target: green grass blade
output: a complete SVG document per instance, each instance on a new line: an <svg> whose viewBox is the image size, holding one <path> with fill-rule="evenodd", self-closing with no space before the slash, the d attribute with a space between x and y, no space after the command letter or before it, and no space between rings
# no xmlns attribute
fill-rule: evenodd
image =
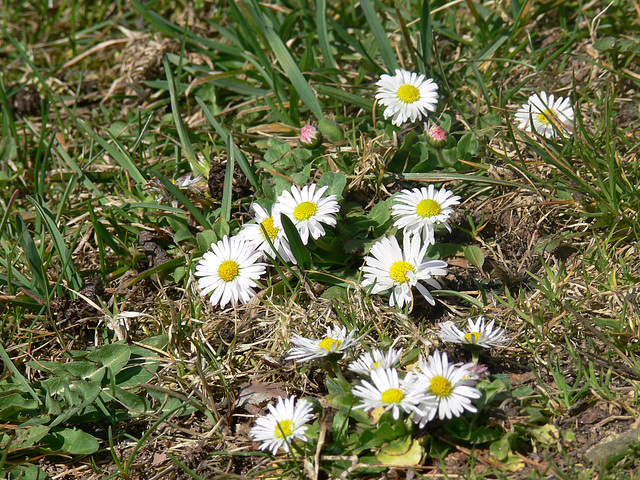
<svg viewBox="0 0 640 480"><path fill-rule="evenodd" d="M121 167L127 171L131 178L139 184L145 184L146 180L138 168L135 163L121 145L111 136L112 140L117 146L110 143L100 136L81 119L76 119L76 124L108 153Z"/></svg>
<svg viewBox="0 0 640 480"><path fill-rule="evenodd" d="M163 62L168 83L173 118L184 153L191 166L194 174L198 173L207 176L209 171L204 165L199 162L190 140L180 113L178 101L178 95L174 77L172 72L171 65L165 57Z"/></svg>
<svg viewBox="0 0 640 480"><path fill-rule="evenodd" d="M155 169L151 169L151 173L156 176L167 190L187 209L201 226L206 229L211 229L211 224L195 205L176 187L174 183Z"/></svg>
<svg viewBox="0 0 640 480"><path fill-rule="evenodd" d="M269 43L280 64L302 100L312 113L316 116L318 120L323 117L322 108L314 92L298 67L289 51L280 38L272 28L266 27L265 32L266 36Z"/></svg>
<svg viewBox="0 0 640 480"><path fill-rule="evenodd" d="M371 112L373 108L374 101L366 96L362 96L346 92L340 88L324 85L318 85L316 89L320 94L328 96L340 101L350 103Z"/></svg>
<svg viewBox="0 0 640 480"><path fill-rule="evenodd" d="M325 66L329 68L336 68L335 58L332 53L329 41L329 35L327 27L327 4L326 0L316 0L316 24L319 43Z"/></svg>
<svg viewBox="0 0 640 480"><path fill-rule="evenodd" d="M293 222L287 215L281 215L281 221L292 252L298 263L298 265L302 271L309 270L311 266L311 256L307 247L303 243L298 231Z"/></svg>
<svg viewBox="0 0 640 480"><path fill-rule="evenodd" d="M253 167L244 155L232 141L232 150L236 161L256 192L260 190L258 182ZM225 143L226 143L229 134L215 118L212 112L201 98L196 96L196 100L203 110L206 117Z"/></svg>
<svg viewBox="0 0 640 480"><path fill-rule="evenodd" d="M10 358L3 346L1 341L0 344L0 358L4 363L6 367L12 374L12 375L17 382L21 384L24 389L31 395L33 399L37 401L39 405L42 405L42 402L35 391L32 389L28 381L19 371L13 363Z"/></svg>
<svg viewBox="0 0 640 480"><path fill-rule="evenodd" d="M63 276L68 282L68 287L75 290L79 290L82 286L82 281L75 268L71 254L65 243L64 239L58 228L54 219L53 215L45 205L41 198L36 199L28 195L27 199L35 208L44 222L53 240L55 249L58 253L62 267L62 272Z"/></svg>
<svg viewBox="0 0 640 480"><path fill-rule="evenodd" d="M29 282L24 276L22 281L26 287L33 283L37 291L43 298L47 298L50 288L44 267L44 262L40 255L34 242L21 216L17 214L16 220L19 236L19 240L33 276L32 282ZM15 277L18 272L13 272Z"/></svg>
<svg viewBox="0 0 640 480"><path fill-rule="evenodd" d="M430 8L430 0L423 0L420 22L420 46L421 44L420 55L423 63L422 68L423 73L427 73L430 68L433 36L431 19Z"/></svg>
<svg viewBox="0 0 640 480"><path fill-rule="evenodd" d="M235 164L235 156L233 146L233 140L232 135L228 135L227 140L227 159L223 189L221 212L221 216L227 223L230 221L231 213L231 208L233 192L232 187L233 187L233 183Z"/></svg>
<svg viewBox="0 0 640 480"><path fill-rule="evenodd" d="M364 12L381 54L383 60L389 72L392 72L399 67L395 54L380 20L371 0L361 0L360 4Z"/></svg>

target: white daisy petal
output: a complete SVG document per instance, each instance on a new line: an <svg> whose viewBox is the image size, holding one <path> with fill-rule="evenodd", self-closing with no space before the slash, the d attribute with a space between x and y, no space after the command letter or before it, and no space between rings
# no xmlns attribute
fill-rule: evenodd
<svg viewBox="0 0 640 480"><path fill-rule="evenodd" d="M427 398L426 402L420 406L421 412L414 416L414 421L422 428L437 415L441 420L459 416L466 410L473 412L478 411L471 401L481 397L481 392L474 386L477 376L472 369L476 364L455 365L449 363L446 353L435 351L426 361L420 356L419 363L419 373L416 378L416 382L421 385Z"/></svg>
<svg viewBox="0 0 640 480"><path fill-rule="evenodd" d="M527 103L522 105L520 109L516 112L515 118L518 123L518 128L531 132L537 133L549 138L555 138L560 129L563 133L571 133L573 125L574 111L569 98L558 97L556 100L553 94L547 97L546 91L539 94L534 94L530 96Z"/></svg>
<svg viewBox="0 0 640 480"><path fill-rule="evenodd" d="M261 450L269 449L274 456L281 447L285 452L289 452L290 445L295 439L299 439L306 443L307 439L305 433L308 427L306 424L313 418L312 407L307 401L303 400L298 401L296 406L296 400L293 396L287 399L279 397L276 406L269 405L269 414L256 420L256 425L252 428L250 433L254 440L262 443L259 448Z"/></svg>
<svg viewBox="0 0 640 480"><path fill-rule="evenodd" d="M376 84L378 88L375 96L379 103L386 107L383 115L385 119L392 117L392 123L398 127L407 121L414 122L428 116L429 112L435 111L438 99L438 86L432 79L428 79L422 74L411 73L405 70L395 69L395 76L384 74Z"/></svg>
<svg viewBox="0 0 640 480"><path fill-rule="evenodd" d="M240 238L224 236L221 240L211 246L212 250L205 253L196 266L195 275L200 278L197 282L203 296L211 293L211 301L214 305L219 304L222 309L230 302L234 305L243 304L250 300L255 294L254 288L258 286L259 279L266 272L266 264L257 262L262 253Z"/></svg>
<svg viewBox="0 0 640 480"><path fill-rule="evenodd" d="M276 254L265 236L265 230L276 250L285 261L296 263L295 258L292 253L287 239L281 224L280 217L278 213L271 214L258 204L253 204L252 208L255 212L255 217L256 223L246 223L238 234L238 237L252 243L259 250L270 257L275 258Z"/></svg>
<svg viewBox="0 0 640 480"><path fill-rule="evenodd" d="M371 371L375 369L386 369L394 367L399 361L402 353L402 349L397 350L392 348L385 352L378 349L374 349L361 355L357 360L351 363L348 367L349 370L361 375L370 375Z"/></svg>
<svg viewBox="0 0 640 480"><path fill-rule="evenodd" d="M316 184L303 186L300 190L294 184L289 191L285 190L278 198L272 210L274 216L279 215L287 215L292 221L296 227L304 244L307 244L310 236L315 240L326 234L322 223L332 226L336 224L336 215L340 208L335 195L322 196L328 188L326 185L316 190Z"/></svg>
<svg viewBox="0 0 640 480"><path fill-rule="evenodd" d="M349 348L355 344L357 340L354 336L356 333L355 329L348 333L345 327L340 327L336 325L327 327L327 333L325 337L321 339L313 339L294 334L290 342L296 346L290 349L286 358L288 360L297 360L302 362L325 357L331 354L342 354Z"/></svg>
<svg viewBox="0 0 640 480"><path fill-rule="evenodd" d="M413 300L411 292L411 288L415 286L424 297L431 303L435 303L430 293L420 282L440 287L432 275L444 275L448 272L446 262L439 260L424 260L429 244L423 244L421 237L417 235L413 236L405 235L403 239L403 248L401 249L395 237L383 238L372 246L363 266L363 280L361 284L364 287L371 287L371 293L374 294L392 290L389 301L390 306L398 305L401 309L405 304L411 304Z"/></svg>
<svg viewBox="0 0 640 480"><path fill-rule="evenodd" d="M395 218L394 226L404 230L407 235L421 234L424 242L429 245L435 243L434 234L434 225L442 223L451 231L447 221L453 212L453 207L459 204L460 197L455 195L450 191L443 188L437 191L432 184L427 187L417 188L410 190L402 190L395 198L392 208L392 213Z"/></svg>
<svg viewBox="0 0 640 480"><path fill-rule="evenodd" d="M483 316L479 316L475 322L471 319L468 319L468 323L466 331L459 330L451 321L440 323L440 331L437 335L445 342L457 343L475 345L486 348L497 347L506 347L505 343L510 339L506 337L504 329L500 328L494 328L494 320L485 325L485 320Z"/></svg>
<svg viewBox="0 0 640 480"><path fill-rule="evenodd" d="M423 388L413 380L413 374L409 373L404 379L400 379L396 370L391 368L385 369L372 369L370 375L372 383L365 381L353 388L352 393L361 400L354 408L367 411L382 406L386 411L391 411L394 419L399 419L401 409L409 415L413 412L420 414L418 407L421 403L428 401Z"/></svg>

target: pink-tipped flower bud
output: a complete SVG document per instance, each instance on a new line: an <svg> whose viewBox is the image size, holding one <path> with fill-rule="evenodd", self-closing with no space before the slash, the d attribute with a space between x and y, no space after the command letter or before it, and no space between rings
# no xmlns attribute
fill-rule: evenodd
<svg viewBox="0 0 640 480"><path fill-rule="evenodd" d="M446 146L448 142L448 132L439 126L437 125L431 125L426 131L426 135L428 143L435 148L440 149Z"/></svg>
<svg viewBox="0 0 640 480"><path fill-rule="evenodd" d="M320 131L314 126L309 123L301 128L300 137L300 143L303 147L313 149L318 147L322 142L322 135Z"/></svg>

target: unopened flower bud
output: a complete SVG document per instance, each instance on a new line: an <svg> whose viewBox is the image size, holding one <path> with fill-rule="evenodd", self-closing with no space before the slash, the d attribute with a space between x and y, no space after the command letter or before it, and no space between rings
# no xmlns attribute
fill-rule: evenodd
<svg viewBox="0 0 640 480"><path fill-rule="evenodd" d="M439 126L437 125L433 125L426 130L426 135L428 143L435 148L440 149L446 146L448 142L448 132Z"/></svg>
<svg viewBox="0 0 640 480"><path fill-rule="evenodd" d="M317 148L321 144L322 140L322 135L318 129L314 125L308 124L301 128L300 137L300 142L303 147L312 149Z"/></svg>

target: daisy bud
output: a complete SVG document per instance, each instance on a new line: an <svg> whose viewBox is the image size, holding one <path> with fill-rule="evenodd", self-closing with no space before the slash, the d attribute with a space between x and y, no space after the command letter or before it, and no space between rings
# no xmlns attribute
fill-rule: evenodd
<svg viewBox="0 0 640 480"><path fill-rule="evenodd" d="M333 120L326 117L324 117L318 122L318 127L322 134L328 138L332 142L336 142L344 140L344 132L342 128L338 123Z"/></svg>
<svg viewBox="0 0 640 480"><path fill-rule="evenodd" d="M426 135L428 143L435 148L440 149L446 146L448 142L448 132L439 126L437 125L433 125L426 130Z"/></svg>
<svg viewBox="0 0 640 480"><path fill-rule="evenodd" d="M300 144L305 148L314 149L320 146L322 142L322 135L318 129L310 124L306 124L308 125L303 126L300 133Z"/></svg>

